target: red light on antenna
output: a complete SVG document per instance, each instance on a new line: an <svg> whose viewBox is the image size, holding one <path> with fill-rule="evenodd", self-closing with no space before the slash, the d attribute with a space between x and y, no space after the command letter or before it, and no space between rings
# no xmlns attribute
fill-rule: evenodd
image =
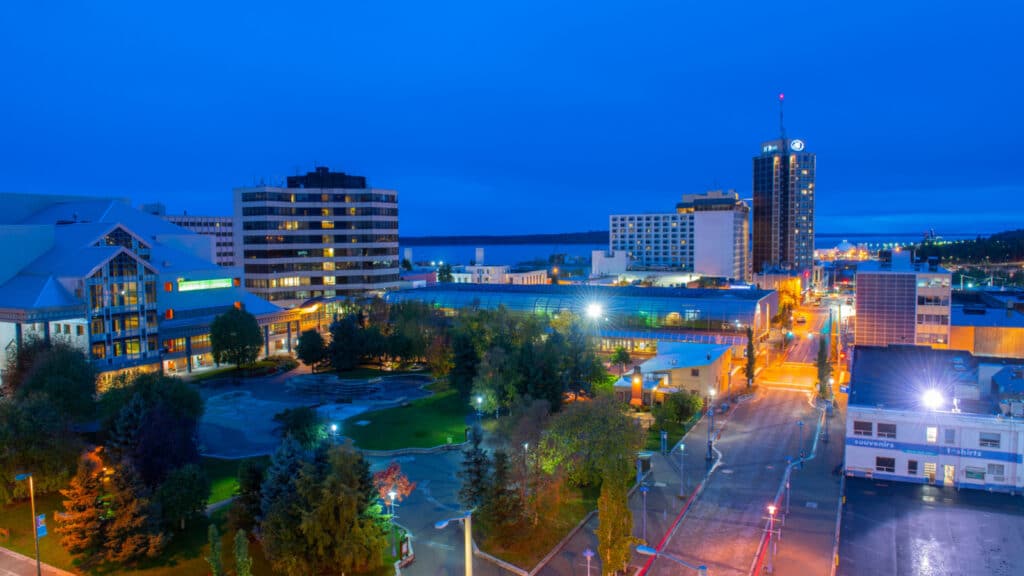
<svg viewBox="0 0 1024 576"><path fill-rule="evenodd" d="M780 101L783 101L784 99L784 93L780 93L778 98L779 98Z"/></svg>

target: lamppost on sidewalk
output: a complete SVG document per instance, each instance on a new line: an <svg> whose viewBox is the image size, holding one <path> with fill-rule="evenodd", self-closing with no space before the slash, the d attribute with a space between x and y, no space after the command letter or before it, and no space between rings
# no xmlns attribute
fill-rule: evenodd
<svg viewBox="0 0 1024 576"><path fill-rule="evenodd" d="M659 551L654 548L645 545L641 545L634 548L639 554L647 556L652 556L656 558L664 558L685 567L696 571L699 576L708 576L708 571L706 565L694 565L686 561L672 555Z"/></svg>
<svg viewBox="0 0 1024 576"><path fill-rule="evenodd" d="M679 495L680 499L684 498L685 490L685 444L681 441L679 445L680 463L680 488Z"/></svg>
<svg viewBox="0 0 1024 576"><path fill-rule="evenodd" d="M797 422L799 430L799 456L801 467L805 456L804 452L803 439L803 434L804 422L801 420Z"/></svg>
<svg viewBox="0 0 1024 576"><path fill-rule="evenodd" d="M30 496L30 504L33 528L33 532L35 547L35 555L37 571L37 576L41 576L41 566L39 548L39 527L34 504L34 483L32 473L25 473L23 474L18 474L15 478L16 481L21 481L28 480Z"/></svg>
<svg viewBox="0 0 1024 576"><path fill-rule="evenodd" d="M587 565L587 576L591 576L591 560L595 554L593 550L588 547L583 551L583 555L586 559Z"/></svg>
<svg viewBox="0 0 1024 576"><path fill-rule="evenodd" d="M477 423L479 427L481 420L481 413L482 397L478 395L476 398L476 409Z"/></svg>
<svg viewBox="0 0 1024 576"><path fill-rule="evenodd" d="M776 532L775 527L775 516L777 509L774 504L769 504L768 507L769 517L768 540L768 545L770 549L766 552L768 556L767 573L774 573L773 565L774 557L777 551L777 538L773 538Z"/></svg>
<svg viewBox="0 0 1024 576"><path fill-rule="evenodd" d="M451 522L456 522L460 521L464 523L464 543L465 549L464 553L465 571L465 576L472 576L473 572L472 563L472 522L471 518L472 510L461 516L440 521L434 524L436 529L444 529Z"/></svg>
<svg viewBox="0 0 1024 576"><path fill-rule="evenodd" d="M647 514L647 506L646 502L649 489L647 486L641 486L640 491L642 495L643 516L642 519L642 539L646 544L647 540L646 536Z"/></svg>
<svg viewBox="0 0 1024 576"><path fill-rule="evenodd" d="M708 412L709 420L706 460L711 460L713 457L713 441L714 419L714 408L713 401L716 391L712 388L709 392Z"/></svg>
<svg viewBox="0 0 1024 576"><path fill-rule="evenodd" d="M397 495L396 491L392 489L387 494L390 501L390 522L392 546L392 558L397 556L395 537L395 499Z"/></svg>

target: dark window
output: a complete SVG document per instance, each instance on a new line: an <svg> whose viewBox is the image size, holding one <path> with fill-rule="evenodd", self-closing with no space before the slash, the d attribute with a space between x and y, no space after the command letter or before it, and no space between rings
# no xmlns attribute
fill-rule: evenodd
<svg viewBox="0 0 1024 576"><path fill-rule="evenodd" d="M1000 433L990 433L982 432L979 436L979 447L989 447L1000 448Z"/></svg>
<svg viewBox="0 0 1024 576"><path fill-rule="evenodd" d="M696 368L692 368L694 369L691 369L691 376L694 377L699 377L700 373L700 370Z"/></svg>
<svg viewBox="0 0 1024 576"><path fill-rule="evenodd" d="M854 421L854 435L867 436L873 436L873 423L864 421Z"/></svg>
<svg viewBox="0 0 1024 576"><path fill-rule="evenodd" d="M918 461L914 460L908 460L907 467L907 474L909 475L916 476L918 473Z"/></svg>
<svg viewBox="0 0 1024 576"><path fill-rule="evenodd" d="M887 472L891 473L895 472L895 458L881 457L876 457L876 470L880 472Z"/></svg>
<svg viewBox="0 0 1024 576"><path fill-rule="evenodd" d="M896 425L894 424L879 423L877 429L877 436L881 438L896 438Z"/></svg>

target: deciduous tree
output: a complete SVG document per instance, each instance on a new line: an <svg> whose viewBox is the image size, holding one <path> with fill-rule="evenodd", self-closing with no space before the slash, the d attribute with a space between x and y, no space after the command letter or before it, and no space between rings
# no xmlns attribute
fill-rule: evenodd
<svg viewBox="0 0 1024 576"><path fill-rule="evenodd" d="M372 479L373 485L380 499L386 502L390 501L390 493L395 493L395 502L400 502L410 495L416 486L416 483L409 480L407 476L402 472L400 464L396 461L392 461L387 467L373 475Z"/></svg>
<svg viewBox="0 0 1024 576"><path fill-rule="evenodd" d="M620 375L624 374L625 369L625 365L631 363L631 358L629 353L625 348L620 346L614 352L611 358L611 363L620 366Z"/></svg>
<svg viewBox="0 0 1024 576"><path fill-rule="evenodd" d="M296 354L298 358L315 372L317 367L327 358L327 350L322 336L315 330L306 330L300 335L296 349Z"/></svg>
<svg viewBox="0 0 1024 576"><path fill-rule="evenodd" d="M240 367L251 364L256 360L264 343L263 335L256 319L252 314L244 310L234 308L214 318L210 326L210 337L211 351L214 358L218 363L230 363Z"/></svg>
<svg viewBox="0 0 1024 576"><path fill-rule="evenodd" d="M228 522L231 527L237 530L251 530L257 525L261 512L261 488L266 468L259 461L246 459L239 464L238 479L239 486L235 493L235 499L228 513Z"/></svg>
<svg viewBox="0 0 1024 576"><path fill-rule="evenodd" d="M210 481L205 472L198 466L194 464L189 464L171 471L155 493L155 501L160 506L161 514L167 527L172 527L177 524L179 530L184 530L186 521L200 516L204 514L211 491Z"/></svg>
<svg viewBox="0 0 1024 576"><path fill-rule="evenodd" d="M354 369L358 364L363 352L361 329L355 316L351 315L331 323L330 329L331 341L328 347L328 354L332 367L338 371L346 371Z"/></svg>
<svg viewBox="0 0 1024 576"><path fill-rule="evenodd" d="M39 352L31 362L31 367L18 390L18 397L23 398L33 394L45 394L50 398L55 408L71 423L86 420L94 415L96 390L96 373L91 363L80 350L62 342L55 342L47 348Z"/></svg>

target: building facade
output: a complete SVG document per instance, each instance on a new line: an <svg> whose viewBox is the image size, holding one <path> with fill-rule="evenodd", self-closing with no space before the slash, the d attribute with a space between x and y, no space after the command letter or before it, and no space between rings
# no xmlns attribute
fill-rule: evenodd
<svg viewBox="0 0 1024 576"><path fill-rule="evenodd" d="M234 189L235 218L234 239L235 260L243 267L246 288L266 299L287 306L294 306L311 299L356 295L397 287L399 283L398 230L398 206L397 191L369 188L365 178L330 171L325 167L318 167L314 172L288 178L285 187L264 186Z"/></svg>
<svg viewBox="0 0 1024 576"><path fill-rule="evenodd" d="M675 212L615 215L609 217L609 252L614 253L625 253L632 269L689 271L704 275L745 280L749 279L749 208L734 191L715 190L700 194L684 195Z"/></svg>
<svg viewBox="0 0 1024 576"><path fill-rule="evenodd" d="M977 359L966 353L914 347L864 348L855 349L846 422L845 472L849 476L1016 493L1024 489L1024 419L1012 416L1013 404L1020 413L1020 390L1009 390L1016 400L1005 401L1000 390L991 398L994 378Z"/></svg>
<svg viewBox="0 0 1024 576"><path fill-rule="evenodd" d="M859 264L856 275L856 302L855 345L882 346L892 344L929 346L936 348L947 348L950 342L951 294L951 273L934 263L913 262L909 252L899 252L876 262L868 262Z"/></svg>
<svg viewBox="0 0 1024 576"><path fill-rule="evenodd" d="M184 214L182 215L167 215L161 216L167 221L203 236L208 236L214 239L214 251L215 263L224 267L232 267L236 265L235 258L233 235L233 219L229 216L197 216Z"/></svg>
<svg viewBox="0 0 1024 576"><path fill-rule="evenodd" d="M126 200L15 194L3 194L0 199L6 210L0 216L0 234L19 245L19 251L8 251L0 261L0 354L3 361L32 338L47 341L61 340L83 351L98 370L101 389L120 374L163 370L171 374L214 364L210 354L209 325L217 315L233 308L242 308L254 314L264 333L264 353L289 352L301 326L299 314L273 305L241 289L241 270L215 265L210 240L131 207Z"/></svg>
<svg viewBox="0 0 1024 576"><path fill-rule="evenodd" d="M730 377L733 347L728 345L674 342L662 344L656 356L635 367L633 371L625 373L614 385L615 396L620 402L648 406L662 403L666 395L684 391L702 397L707 397L712 393L723 396L730 394Z"/></svg>
<svg viewBox="0 0 1024 576"><path fill-rule="evenodd" d="M780 139L762 143L761 154L753 158L753 272L760 272L767 268L798 270L809 269L813 265L815 231L814 222L816 155L805 150L805 143L798 139L788 139L783 135Z"/></svg>
<svg viewBox="0 0 1024 576"><path fill-rule="evenodd" d="M545 269L513 272L508 265L469 265L460 270L452 272L452 282L457 283L496 284L529 285L537 285L548 284L550 280Z"/></svg>

